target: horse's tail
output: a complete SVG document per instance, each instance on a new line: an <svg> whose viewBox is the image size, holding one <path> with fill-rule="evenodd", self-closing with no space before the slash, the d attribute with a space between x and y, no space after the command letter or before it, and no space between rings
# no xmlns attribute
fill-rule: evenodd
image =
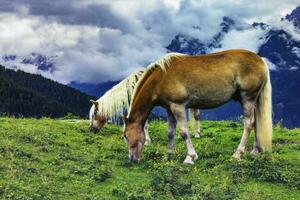
<svg viewBox="0 0 300 200"><path fill-rule="evenodd" d="M262 89L258 97L257 103L255 111L255 118L256 132L257 142L258 148L262 151L271 151L272 149L272 89L270 80L270 76L267 64L265 63L266 68L267 72L267 79L265 83L262 87Z"/></svg>

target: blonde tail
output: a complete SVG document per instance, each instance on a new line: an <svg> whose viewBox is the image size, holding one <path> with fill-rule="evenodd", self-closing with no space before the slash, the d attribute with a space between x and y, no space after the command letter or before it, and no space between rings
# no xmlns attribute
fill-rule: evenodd
<svg viewBox="0 0 300 200"><path fill-rule="evenodd" d="M261 93L259 95L257 102L255 113L256 136L257 138L257 147L262 151L271 151L272 149L272 90L269 71L267 66L265 63L265 65L267 69L267 80L265 84L262 89Z"/></svg>

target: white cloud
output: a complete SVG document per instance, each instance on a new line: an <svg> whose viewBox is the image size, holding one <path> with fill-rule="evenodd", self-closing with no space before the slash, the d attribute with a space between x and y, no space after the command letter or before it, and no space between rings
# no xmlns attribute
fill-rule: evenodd
<svg viewBox="0 0 300 200"><path fill-rule="evenodd" d="M264 57L263 59L271 71L272 70L277 70L278 68L276 65L266 58Z"/></svg>
<svg viewBox="0 0 300 200"><path fill-rule="evenodd" d="M265 42L264 37L263 37L266 32L266 31L259 29L255 29L251 28L253 29L237 30L233 30L229 31L227 35L225 35L225 36L221 44L222 44L222 48L218 49L214 49L214 51L218 50L216 51L231 49L246 49L255 52L257 52L259 47Z"/></svg>
<svg viewBox="0 0 300 200"><path fill-rule="evenodd" d="M289 70L294 71L299 69L300 68L296 66L292 66Z"/></svg>
<svg viewBox="0 0 300 200"><path fill-rule="evenodd" d="M0 64L7 67L11 69L15 69L16 70L18 69L24 71L28 73L35 74L39 74L39 70L38 70L37 66L30 64L25 64L21 63L21 62L18 58L17 60L5 62L2 60L0 60Z"/></svg>
<svg viewBox="0 0 300 200"><path fill-rule="evenodd" d="M277 19L276 23L290 32L297 38L299 34L292 27L290 22L277 22L300 3L294 0L282 1L261 0L243 1L230 0L226 1L209 0L162 0L143 1L109 0L87 0L78 2L54 0L55 3L43 3L37 0L27 1L15 1L5 5L12 4L0 12L0 54L14 54L25 56L33 52L41 53L47 56L57 56L55 60L57 69L52 74L48 72L41 72L34 66L25 65L20 67L26 71L42 73L46 76L66 84L71 81L90 82L101 82L111 80L119 80L138 68L144 67L152 61L156 60L166 52L165 48L178 32L198 39L205 43L211 40L213 36L221 30L220 24L224 16L229 16L239 23L266 22L272 22ZM241 48L257 51L258 47L263 41L264 30L243 28L243 30L232 29L222 40L222 49ZM289 23L288 27L282 23Z"/></svg>
<svg viewBox="0 0 300 200"><path fill-rule="evenodd" d="M293 47L292 50L293 53L296 54L297 57L300 58L300 47Z"/></svg>
<svg viewBox="0 0 300 200"><path fill-rule="evenodd" d="M92 82L101 82L111 80L118 80L128 75L133 70L137 68L141 68L150 62L160 57L165 51L164 47L158 42L154 40L123 33L119 29L101 28L93 26L71 25L60 24L55 22L45 24L45 20L35 17L26 18L20 21L15 15L6 14L1 16L0 27L0 41L3 45L0 46L0 55L13 54L23 56L27 56L32 52L38 52L48 56L55 56L56 68L51 77L48 73L47 76L63 83L67 83L71 81ZM19 68L27 72L34 73L42 73L36 66L27 64L20 64ZM12 61L1 64L13 67L18 66L16 61ZM8 21L12 23L5 23Z"/></svg>
<svg viewBox="0 0 300 200"><path fill-rule="evenodd" d="M300 33L299 29L296 29L292 22L291 22L287 20L284 20L280 21L275 19L271 21L272 26L277 29L281 29L289 33L293 38L294 39L298 41L300 41Z"/></svg>

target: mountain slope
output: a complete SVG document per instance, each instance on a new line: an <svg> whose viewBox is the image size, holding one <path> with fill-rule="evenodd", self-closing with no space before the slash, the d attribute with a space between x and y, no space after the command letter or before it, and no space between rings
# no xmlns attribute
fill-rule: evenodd
<svg viewBox="0 0 300 200"><path fill-rule="evenodd" d="M294 9L291 13L290 15L289 13L286 17L287 20L291 21L294 25L296 27L300 29L300 6L298 6L298 7Z"/></svg>
<svg viewBox="0 0 300 200"><path fill-rule="evenodd" d="M76 90L43 77L39 75L30 74L20 71L16 71L4 68L3 66L0 66L0 98L1 102L0 107L0 113L7 115L22 116L29 116L40 117L44 116L53 117L60 117L64 116L69 112L84 117L88 116L88 111L90 107L90 103L89 100L91 97Z"/></svg>
<svg viewBox="0 0 300 200"><path fill-rule="evenodd" d="M105 92L109 90L115 85L119 83L121 81L107 81L109 82L97 83L99 84L88 83L84 83L72 82L68 84L68 86L76 89L80 91L89 95L94 96L98 98L102 96Z"/></svg>

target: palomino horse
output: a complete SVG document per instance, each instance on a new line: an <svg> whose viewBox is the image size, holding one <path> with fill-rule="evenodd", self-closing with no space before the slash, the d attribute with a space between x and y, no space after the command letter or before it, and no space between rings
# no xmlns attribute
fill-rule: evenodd
<svg viewBox="0 0 300 200"><path fill-rule="evenodd" d="M116 123L120 115L125 111L129 109L130 101L134 88L139 79L143 73L143 71L136 71L131 74L125 79L116 85L96 101L92 100L91 101L93 104L91 108L89 113L90 123L90 130L96 132L100 131L101 128L105 125L107 121L111 120L114 123ZM147 126L146 122L144 133L145 131L146 143L150 143L151 140L148 133Z"/></svg>
<svg viewBox="0 0 300 200"><path fill-rule="evenodd" d="M142 148L145 141L145 136L143 127L148 116L154 106L159 105L167 109L169 126L168 133L170 153L174 153L174 136L177 122L180 128L182 138L186 141L187 149L187 155L183 163L193 164L198 157L191 140L188 130L185 112L185 108L197 108L202 109L218 107L233 99L240 102L244 111L244 129L242 138L234 156L239 158L242 152L244 152L247 140L250 133L251 129L255 127L255 135L252 153L257 153L260 151L271 151L272 140L271 87L268 68L264 61L255 53L245 50L229 50L224 52L193 56L181 54L169 54L147 67L147 68L138 82L134 90L129 111L128 116L123 118L125 124L124 135L128 141L130 161L140 162Z"/></svg>
<svg viewBox="0 0 300 200"><path fill-rule="evenodd" d="M101 97L97 101L91 100L93 104L91 108L89 113L90 123L90 130L97 132L105 125L108 120L110 120L114 123L116 123L120 115L125 111L129 110L130 100L135 86L138 81L143 73L143 71L141 70L135 72L131 74L125 79L119 83L110 90L108 91ZM200 137L199 132L200 134L199 117L200 114L198 110L193 110L193 116L195 127L195 136L196 138ZM144 128L146 136L146 142L150 144L151 140L149 134L148 135L147 122Z"/></svg>

